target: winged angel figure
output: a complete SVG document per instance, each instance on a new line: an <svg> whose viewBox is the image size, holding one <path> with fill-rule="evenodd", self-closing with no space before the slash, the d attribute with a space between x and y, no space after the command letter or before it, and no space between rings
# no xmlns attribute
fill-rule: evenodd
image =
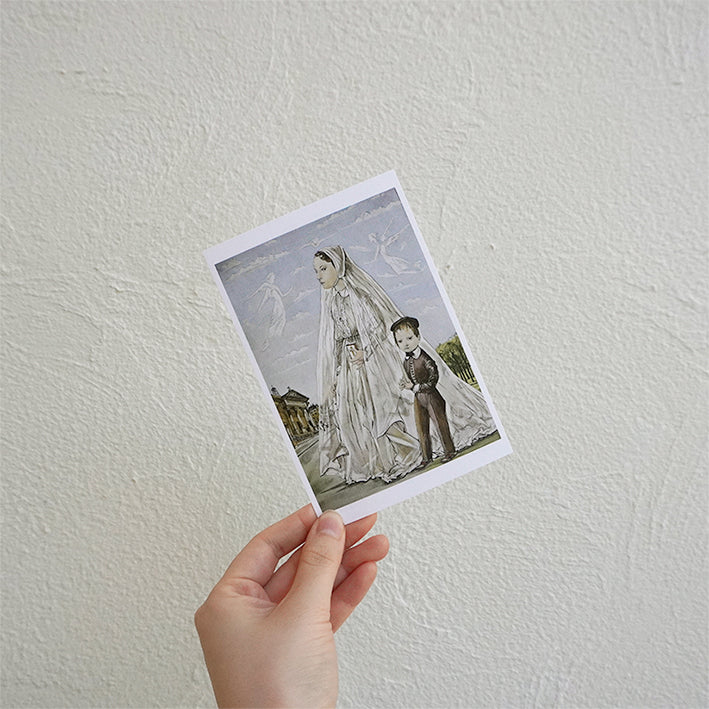
<svg viewBox="0 0 709 709"><path fill-rule="evenodd" d="M368 238L374 245L376 249L374 260L381 258L390 268L397 275L417 273L421 270L421 264L418 262L412 266L408 261L402 258L395 256L388 252L388 248L392 246L406 228L408 224L391 236L387 236L393 222L392 218L382 234L370 233Z"/></svg>
<svg viewBox="0 0 709 709"><path fill-rule="evenodd" d="M260 331L263 332L262 348L266 348L272 340L282 335L286 322L286 314L284 298L291 292L292 288L283 293L275 281L275 273L270 273L261 286L248 297L250 299L258 297L258 301L256 305L257 321Z"/></svg>

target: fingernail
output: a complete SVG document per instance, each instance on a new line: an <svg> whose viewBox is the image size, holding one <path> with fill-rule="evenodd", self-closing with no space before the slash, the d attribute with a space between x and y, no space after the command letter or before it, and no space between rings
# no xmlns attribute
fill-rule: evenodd
<svg viewBox="0 0 709 709"><path fill-rule="evenodd" d="M342 534L344 527L341 516L336 511L325 511L318 521L317 533L329 535L337 539L339 539Z"/></svg>

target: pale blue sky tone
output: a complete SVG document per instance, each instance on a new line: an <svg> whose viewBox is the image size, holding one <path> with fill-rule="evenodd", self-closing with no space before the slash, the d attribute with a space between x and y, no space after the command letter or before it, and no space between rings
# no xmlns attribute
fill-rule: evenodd
<svg viewBox="0 0 709 709"><path fill-rule="evenodd" d="M453 336L455 331L416 237L394 188L329 215L217 264L217 270L269 388L275 386L281 395L289 387L304 394L317 404L316 363L319 323L321 287L313 274L313 256L317 250L327 246L341 245L355 263L375 278L403 313L419 318L422 336L435 346Z"/></svg>

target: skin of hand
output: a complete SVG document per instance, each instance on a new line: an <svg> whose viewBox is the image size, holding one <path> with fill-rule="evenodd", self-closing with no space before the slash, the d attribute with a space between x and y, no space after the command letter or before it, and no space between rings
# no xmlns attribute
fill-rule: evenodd
<svg viewBox="0 0 709 709"><path fill-rule="evenodd" d="M409 380L403 377L400 381L400 387L403 389L413 389L414 384Z"/></svg>
<svg viewBox="0 0 709 709"><path fill-rule="evenodd" d="M365 359L365 355L363 350L359 349L354 349L351 359L353 364L358 367L363 366Z"/></svg>
<svg viewBox="0 0 709 709"><path fill-rule="evenodd" d="M375 579L378 562L386 556L390 545L384 535L377 535L357 544L374 526L376 514L344 526L339 513L327 512L317 519L312 507L308 505L258 534L240 552L194 617L218 706L223 707L335 707L338 690L337 661L334 634L364 597ZM288 560L276 569L279 560L295 549Z"/></svg>

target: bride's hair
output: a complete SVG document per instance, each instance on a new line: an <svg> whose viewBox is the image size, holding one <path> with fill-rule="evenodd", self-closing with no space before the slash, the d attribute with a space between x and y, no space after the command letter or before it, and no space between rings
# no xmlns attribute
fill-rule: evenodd
<svg viewBox="0 0 709 709"><path fill-rule="evenodd" d="M326 254L323 251L319 251L314 254L314 258L316 257L321 259L334 265L332 259Z"/></svg>

